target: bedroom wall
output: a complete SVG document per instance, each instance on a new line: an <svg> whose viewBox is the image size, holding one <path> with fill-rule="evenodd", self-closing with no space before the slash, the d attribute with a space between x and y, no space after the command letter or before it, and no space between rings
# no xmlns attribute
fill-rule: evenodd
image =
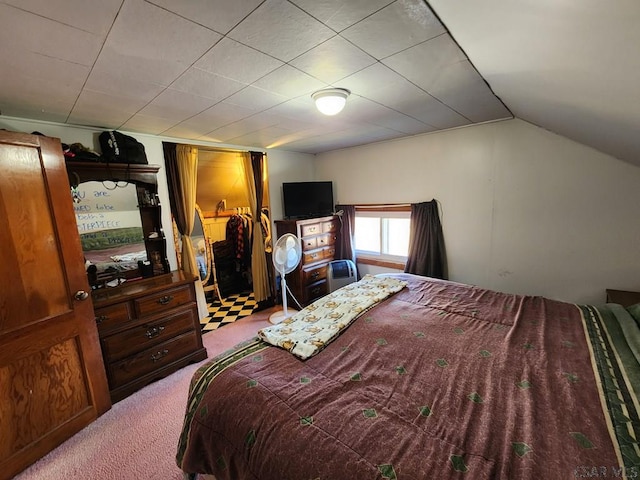
<svg viewBox="0 0 640 480"><path fill-rule="evenodd" d="M546 296L572 302L604 302L606 288L640 291L640 223L637 219L640 202L640 168L614 158L520 120L515 119L329 152L317 156L315 179L333 180L336 199L339 203L418 202L435 198L441 202L443 227L448 257L450 279L506 292Z"/></svg>

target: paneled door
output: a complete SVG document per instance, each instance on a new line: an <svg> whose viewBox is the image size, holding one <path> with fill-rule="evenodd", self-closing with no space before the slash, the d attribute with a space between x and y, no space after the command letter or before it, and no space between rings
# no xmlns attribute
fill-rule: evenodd
<svg viewBox="0 0 640 480"><path fill-rule="evenodd" d="M109 409L111 405L81 246L75 220L68 179L59 140L35 135L0 131L0 479L10 478L60 444Z"/></svg>

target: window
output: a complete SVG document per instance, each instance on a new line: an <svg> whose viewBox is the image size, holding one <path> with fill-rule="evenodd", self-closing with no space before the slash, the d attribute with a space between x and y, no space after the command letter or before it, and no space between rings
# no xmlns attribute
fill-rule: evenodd
<svg viewBox="0 0 640 480"><path fill-rule="evenodd" d="M382 260L401 262L406 262L408 252L410 228L410 212L408 207L402 207L391 210L383 209L375 210L371 208L364 209L356 207L356 212L354 237L357 258L376 258Z"/></svg>

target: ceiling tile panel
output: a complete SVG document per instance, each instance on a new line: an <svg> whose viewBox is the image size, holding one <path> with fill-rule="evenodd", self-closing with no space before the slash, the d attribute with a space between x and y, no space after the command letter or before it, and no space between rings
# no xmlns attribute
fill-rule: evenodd
<svg viewBox="0 0 640 480"><path fill-rule="evenodd" d="M358 22L393 2L395 0L350 0L346 2L343 0L290 0L295 4L317 19L324 23L331 28L338 32Z"/></svg>
<svg viewBox="0 0 640 480"><path fill-rule="evenodd" d="M446 32L444 28L423 0L402 0L393 3L353 26L343 31L341 35L377 59L381 59Z"/></svg>
<svg viewBox="0 0 640 480"><path fill-rule="evenodd" d="M280 116L308 123L329 122L334 123L339 121L339 117L328 117L322 114L316 109L313 101L310 95L307 95L292 99L268 109L268 113L273 113ZM349 105L349 100L347 100L347 105Z"/></svg>
<svg viewBox="0 0 640 480"><path fill-rule="evenodd" d="M221 139L225 142L237 137L262 129L276 125L277 121L270 117L262 117L252 116L217 129L209 133L209 134Z"/></svg>
<svg viewBox="0 0 640 480"><path fill-rule="evenodd" d="M179 136L179 132L194 132L198 137L219 128L237 121L241 119L255 114L255 110L229 104L225 102L220 102L200 113L188 119L169 129L164 133L168 135Z"/></svg>
<svg viewBox="0 0 640 480"><path fill-rule="evenodd" d="M127 97L143 103L150 101L163 91L165 87L155 82L153 76L142 76L135 72L140 68L135 65L135 60L131 59L118 58L115 62L120 61L118 68L112 69L108 67L108 62L102 62L92 70L86 83L85 89L106 94Z"/></svg>
<svg viewBox="0 0 640 480"><path fill-rule="evenodd" d="M227 142L240 145L248 145L257 146L263 148L267 148L272 143L274 138L277 139L283 137L291 132L278 126L273 126L261 129L248 134L229 139Z"/></svg>
<svg viewBox="0 0 640 480"><path fill-rule="evenodd" d="M16 55L14 51L6 50L0 50L0 111L5 115L55 121L65 121L75 102L89 71L89 67L26 51ZM42 76L43 70L50 73Z"/></svg>
<svg viewBox="0 0 640 480"><path fill-rule="evenodd" d="M139 111L140 114L173 120L175 124L187 118L189 118L211 107L216 102L211 99L172 89L166 89L151 102Z"/></svg>
<svg viewBox="0 0 640 480"><path fill-rule="evenodd" d="M40 77L34 77L12 74L8 75L4 72L0 72L0 112L4 115L28 118L37 118L43 120L65 122L76 98L75 94L70 94L57 84L50 83ZM49 95L47 102L41 101L43 91Z"/></svg>
<svg viewBox="0 0 640 480"><path fill-rule="evenodd" d="M196 95L208 98L216 102L220 101L244 88L245 85L236 81L196 68L191 68L181 76L172 84L171 88Z"/></svg>
<svg viewBox="0 0 640 480"><path fill-rule="evenodd" d="M307 122L302 122L297 119L291 119L277 114L268 109L253 116L252 116L251 120L255 122L259 122L265 125L276 126L285 130L289 133L302 131L317 128L317 123Z"/></svg>
<svg viewBox="0 0 640 480"><path fill-rule="evenodd" d="M102 0L89 2L84 0L3 0L4 4L12 5L20 9L55 21L65 25L74 27L81 30L103 36L107 34L122 4L122 0ZM85 8L90 2L91 8Z"/></svg>
<svg viewBox="0 0 640 480"><path fill-rule="evenodd" d="M239 25L229 33L229 37L270 55L282 61L287 62L334 36L335 32L286 0L267 0Z"/></svg>
<svg viewBox="0 0 640 480"><path fill-rule="evenodd" d="M254 83L256 87L282 95L290 98L310 94L319 89L325 88L326 84L295 68L285 65L272 72Z"/></svg>
<svg viewBox="0 0 640 480"><path fill-rule="evenodd" d="M343 78L369 66L377 62L375 59L340 36L336 36L321 44L290 62L291 65L324 82L331 84Z"/></svg>
<svg viewBox="0 0 640 480"><path fill-rule="evenodd" d="M128 131L150 133L155 135L159 135L171 127L175 125L175 122L166 118L147 115L137 113L119 128Z"/></svg>
<svg viewBox="0 0 640 480"><path fill-rule="evenodd" d="M459 114L400 75L384 65L377 63L341 81L337 85L347 88L360 95L397 111L403 113L431 126L441 128L447 128L464 125L470 123L468 119ZM375 78L376 82L372 83L370 78Z"/></svg>
<svg viewBox="0 0 640 480"><path fill-rule="evenodd" d="M342 148L395 138L401 137L405 135L399 132L387 129L377 126L372 125L368 127L359 127L352 130L343 130L333 133L329 136L320 136L293 142L281 148L309 153L317 153Z"/></svg>
<svg viewBox="0 0 640 480"><path fill-rule="evenodd" d="M198 139L202 137L202 135L206 134L210 129L205 127L201 124L195 124L197 123L190 124L189 121L185 121L171 127L161 132L163 136L188 139Z"/></svg>
<svg viewBox="0 0 640 480"><path fill-rule="evenodd" d="M442 75L442 71L461 62L467 61L466 56L448 34L444 34L388 57L380 61L399 74L415 84L428 91L433 83L437 83Z"/></svg>
<svg viewBox="0 0 640 480"><path fill-rule="evenodd" d="M250 47L248 47L228 38L224 38L194 64L196 68L228 78L248 85L283 65L283 62L276 59Z"/></svg>
<svg viewBox="0 0 640 480"><path fill-rule="evenodd" d="M177 2L174 0L148 0L153 4L157 5L199 24L214 30L219 33L225 34L237 24L260 4L264 0L193 0Z"/></svg>
<svg viewBox="0 0 640 480"><path fill-rule="evenodd" d="M135 102L130 98L122 97L84 90L78 99L75 107L68 120L69 123L80 125L86 125L100 127L107 129L114 128L118 128L122 125L138 111L144 104L144 102Z"/></svg>
<svg viewBox="0 0 640 480"><path fill-rule="evenodd" d="M103 70L114 69L123 69L141 81L168 86L171 82L186 70L222 37L217 33L141 0L126 0L98 59L97 66Z"/></svg>
<svg viewBox="0 0 640 480"><path fill-rule="evenodd" d="M434 130L435 129L413 118L370 100L362 97L355 96L349 99L351 108L343 110L340 120L358 124L367 123L402 132L415 134L414 133Z"/></svg>
<svg viewBox="0 0 640 480"><path fill-rule="evenodd" d="M258 88L250 86L241 90L225 99L226 103L243 107L254 110L254 112L265 110L277 105L286 101L288 97Z"/></svg>
<svg viewBox="0 0 640 480"><path fill-rule="evenodd" d="M77 28L54 21L36 14L32 14L17 8L0 3L0 44L4 50L19 55L23 52L31 52L87 66L92 66L104 40L103 37Z"/></svg>
<svg viewBox="0 0 640 480"><path fill-rule="evenodd" d="M468 61L463 61L444 67L436 78L432 78L431 84L422 86L432 95L450 107L474 122L480 122L498 118L508 118L512 115L493 94L483 79Z"/></svg>
<svg viewBox="0 0 640 480"><path fill-rule="evenodd" d="M90 71L90 67L33 52L23 51L17 56L14 51L3 49L0 53L0 75L6 88L8 88L9 82L13 85L12 93L18 93L25 78L33 78L39 80L41 90L39 95L43 104L55 99L47 98L48 95L72 95L75 100L80 91ZM4 98L7 91L0 89L0 98ZM42 72L48 72L44 76Z"/></svg>
<svg viewBox="0 0 640 480"><path fill-rule="evenodd" d="M425 94L411 101L392 107L399 111L438 129L443 129L464 126L473 122L442 102L429 94Z"/></svg>

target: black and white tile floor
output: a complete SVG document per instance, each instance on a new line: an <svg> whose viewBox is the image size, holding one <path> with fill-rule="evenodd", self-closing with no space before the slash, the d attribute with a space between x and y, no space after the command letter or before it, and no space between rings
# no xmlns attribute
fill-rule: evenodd
<svg viewBox="0 0 640 480"><path fill-rule="evenodd" d="M209 315L207 319L201 321L202 332L203 334L216 329L233 322L239 319L252 314L257 306L255 301L253 292L245 292L245 293L230 295L224 299L224 306L218 299L212 303L208 304Z"/></svg>

